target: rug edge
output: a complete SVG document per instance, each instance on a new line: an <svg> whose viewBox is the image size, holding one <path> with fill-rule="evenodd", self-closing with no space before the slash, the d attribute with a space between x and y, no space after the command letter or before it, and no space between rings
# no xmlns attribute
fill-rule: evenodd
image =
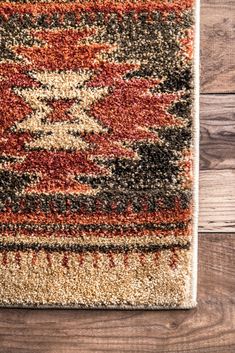
<svg viewBox="0 0 235 353"><path fill-rule="evenodd" d="M197 304L197 295L198 273L198 227L199 205L199 165L200 157L199 153L200 149L200 86L200 6L201 0L195 0L195 8L194 12L195 16L195 28L194 51L194 107L193 130L193 147L194 151L193 166L194 179L193 192L193 230L192 243L193 249L192 253L191 276L191 285L192 303L192 307L195 307Z"/></svg>

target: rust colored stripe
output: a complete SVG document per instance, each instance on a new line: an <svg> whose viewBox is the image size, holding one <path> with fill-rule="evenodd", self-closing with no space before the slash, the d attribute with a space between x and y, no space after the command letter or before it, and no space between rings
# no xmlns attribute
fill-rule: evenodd
<svg viewBox="0 0 235 353"><path fill-rule="evenodd" d="M85 215L80 215L67 213L61 214L47 214L43 213L31 214L16 214L12 212L2 212L0 216L0 223L17 223L32 222L36 224L47 223L47 224L56 223L60 224L64 223L68 224L91 224L89 223L98 224L115 224L126 225L134 223L139 224L146 223L150 223L154 221L155 224L165 223L180 222L188 221L190 217L192 212L191 208L185 209L176 208L171 210L165 210L157 212L149 213L145 212L120 214L114 213L106 215L99 214Z"/></svg>
<svg viewBox="0 0 235 353"><path fill-rule="evenodd" d="M175 0L173 4L170 0L155 1L153 0L137 1L127 1L123 2L122 0L116 1L107 0L100 1L102 0L95 1L90 0L86 1L76 1L76 3L68 3L66 4L58 2L48 3L25 4L13 3L5 2L1 4L0 13L2 15L9 16L16 13L23 14L31 14L35 16L43 14L51 14L55 13L62 14L68 12L75 12L79 13L83 11L90 12L103 12L105 13L116 12L121 14L126 12L133 11L137 12L148 11L155 11L168 12L172 11L179 13L192 7L194 3L194 0Z"/></svg>

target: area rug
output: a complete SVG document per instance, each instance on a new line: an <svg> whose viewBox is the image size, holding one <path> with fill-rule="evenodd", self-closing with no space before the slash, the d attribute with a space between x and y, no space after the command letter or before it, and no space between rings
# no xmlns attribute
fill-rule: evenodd
<svg viewBox="0 0 235 353"><path fill-rule="evenodd" d="M198 5L192 0L96 0L56 0L20 0L0 2L0 25L2 40L0 64L0 109L1 113L0 146L0 306L13 306L78 308L188 308L196 306L197 249L198 122L198 31Z"/></svg>

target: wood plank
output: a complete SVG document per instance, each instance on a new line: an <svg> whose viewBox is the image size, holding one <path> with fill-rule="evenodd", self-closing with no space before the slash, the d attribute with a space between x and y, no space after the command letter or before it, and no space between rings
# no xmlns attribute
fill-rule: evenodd
<svg viewBox="0 0 235 353"><path fill-rule="evenodd" d="M201 132L200 147L200 169L206 170L211 169L235 169L235 95L231 94L232 95L202 95L200 101L200 120L201 124L200 128Z"/></svg>
<svg viewBox="0 0 235 353"><path fill-rule="evenodd" d="M200 193L199 197L200 199L199 230L205 232L234 232L235 230L235 170L218 170L216 171L210 170L200 172Z"/></svg>
<svg viewBox="0 0 235 353"><path fill-rule="evenodd" d="M209 170L200 172L200 196L199 194L200 202L199 230L205 232L235 232L235 170Z"/></svg>
<svg viewBox="0 0 235 353"><path fill-rule="evenodd" d="M201 3L201 91L205 93L218 93L235 92L235 2L232 0L202 0Z"/></svg>
<svg viewBox="0 0 235 353"><path fill-rule="evenodd" d="M202 95L200 105L201 109L200 114L201 131L200 148L200 166L201 170L200 177L200 208L199 227L200 231L209 232L235 232L235 145L235 95Z"/></svg>
<svg viewBox="0 0 235 353"><path fill-rule="evenodd" d="M199 247L199 293L198 308L191 310L169 311L108 311L50 310L0 309L0 332L1 338L0 353L16 353L20 352L29 353L41 352L46 353L70 353L109 352L148 353L163 352L174 353L178 352L197 353L231 353L235 351L235 303L234 299L235 289L234 283L235 273L235 234L209 234L200 236Z"/></svg>

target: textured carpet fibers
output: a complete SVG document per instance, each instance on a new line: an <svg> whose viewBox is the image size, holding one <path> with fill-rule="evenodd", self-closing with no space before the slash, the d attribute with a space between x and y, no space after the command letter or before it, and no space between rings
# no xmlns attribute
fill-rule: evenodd
<svg viewBox="0 0 235 353"><path fill-rule="evenodd" d="M95 1L45 0L37 1L20 0L16 1L0 1L0 30L2 39L0 59L0 305L9 306L106 307L135 308L169 308L191 307L195 305L196 212L194 167L196 158L195 135L195 67L194 63L195 17L194 0L99 0Z"/></svg>

